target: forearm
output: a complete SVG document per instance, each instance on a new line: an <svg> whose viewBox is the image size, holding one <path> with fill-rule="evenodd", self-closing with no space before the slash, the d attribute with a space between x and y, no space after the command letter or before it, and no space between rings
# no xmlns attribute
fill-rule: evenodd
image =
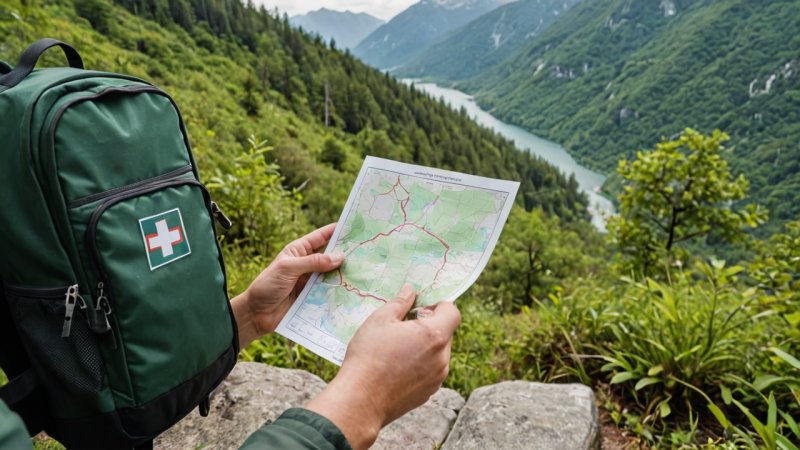
<svg viewBox="0 0 800 450"><path fill-rule="evenodd" d="M357 450L369 448L375 441L385 421L383 410L375 405L374 401L359 383L356 377L341 372L338 376L317 396L308 403L305 408L326 418L336 425L343 433L352 447Z"/></svg>

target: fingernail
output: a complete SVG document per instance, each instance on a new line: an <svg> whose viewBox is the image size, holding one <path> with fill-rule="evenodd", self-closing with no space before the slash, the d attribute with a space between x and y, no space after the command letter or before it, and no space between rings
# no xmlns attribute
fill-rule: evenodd
<svg viewBox="0 0 800 450"><path fill-rule="evenodd" d="M416 310L417 317L420 318L428 317L433 315L434 311L432 307L423 307Z"/></svg>
<svg viewBox="0 0 800 450"><path fill-rule="evenodd" d="M399 295L405 297L411 295L413 291L413 287L410 283L405 283L401 289L399 293Z"/></svg>
<svg viewBox="0 0 800 450"><path fill-rule="evenodd" d="M329 255L329 261L332 263L338 263L344 260L344 253L340 251L337 251L330 254Z"/></svg>

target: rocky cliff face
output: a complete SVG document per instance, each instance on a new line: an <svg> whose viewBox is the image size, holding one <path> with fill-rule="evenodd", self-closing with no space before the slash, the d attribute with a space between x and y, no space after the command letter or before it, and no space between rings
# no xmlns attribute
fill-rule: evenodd
<svg viewBox="0 0 800 450"><path fill-rule="evenodd" d="M591 389L581 385L551 385L518 381L512 381L477 389L466 402L456 391L442 388L425 404L384 428L372 449L429 450L433 448L452 449L599 449L599 434L598 415ZM204 419L195 411L155 441L155 449L201 448L206 449L236 449L252 432L274 420L287 408L302 406L325 387L321 379L304 371L278 368L256 363L239 363L211 398L211 414Z"/></svg>
<svg viewBox="0 0 800 450"><path fill-rule="evenodd" d="M469 78L499 63L544 31L580 0L521 0L498 7L448 34L445 38L428 48L412 61L396 72L398 76L409 78L428 78L440 81L455 81Z"/></svg>

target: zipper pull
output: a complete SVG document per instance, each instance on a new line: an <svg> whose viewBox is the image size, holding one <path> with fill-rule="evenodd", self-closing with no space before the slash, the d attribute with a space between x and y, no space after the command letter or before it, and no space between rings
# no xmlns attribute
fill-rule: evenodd
<svg viewBox="0 0 800 450"><path fill-rule="evenodd" d="M99 282L97 287L99 292L98 295L95 309L98 316L102 312L104 319L104 329L110 332L111 349L116 350L117 348L116 337L113 328L110 324L109 317L112 312L112 308L108 299L104 292L104 282Z"/></svg>
<svg viewBox="0 0 800 450"><path fill-rule="evenodd" d="M223 213L221 209L216 202L212 201L210 207L211 205L211 211L213 215L220 225L227 230L231 228L233 224L231 220Z"/></svg>
<svg viewBox="0 0 800 450"><path fill-rule="evenodd" d="M62 328L62 332L61 336L65 338L70 336L72 320L73 320L75 306L78 305L80 309L86 309L86 304L84 300L80 295L78 291L78 283L69 287L65 295L65 313L64 322Z"/></svg>

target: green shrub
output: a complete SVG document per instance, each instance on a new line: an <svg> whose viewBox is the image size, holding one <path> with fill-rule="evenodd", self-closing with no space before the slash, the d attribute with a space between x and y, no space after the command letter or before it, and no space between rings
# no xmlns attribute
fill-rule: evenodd
<svg viewBox="0 0 800 450"><path fill-rule="evenodd" d="M295 189L291 191L284 189L278 164L266 162L265 155L273 149L266 146L266 141L259 141L253 135L248 139L249 149L235 158L233 170L227 173L217 168L214 176L207 182L207 186L213 197L233 223L233 227L225 233L225 238L232 244L249 250L250 254L265 257L272 257L287 243L303 234L309 227L299 208L303 199Z"/></svg>

